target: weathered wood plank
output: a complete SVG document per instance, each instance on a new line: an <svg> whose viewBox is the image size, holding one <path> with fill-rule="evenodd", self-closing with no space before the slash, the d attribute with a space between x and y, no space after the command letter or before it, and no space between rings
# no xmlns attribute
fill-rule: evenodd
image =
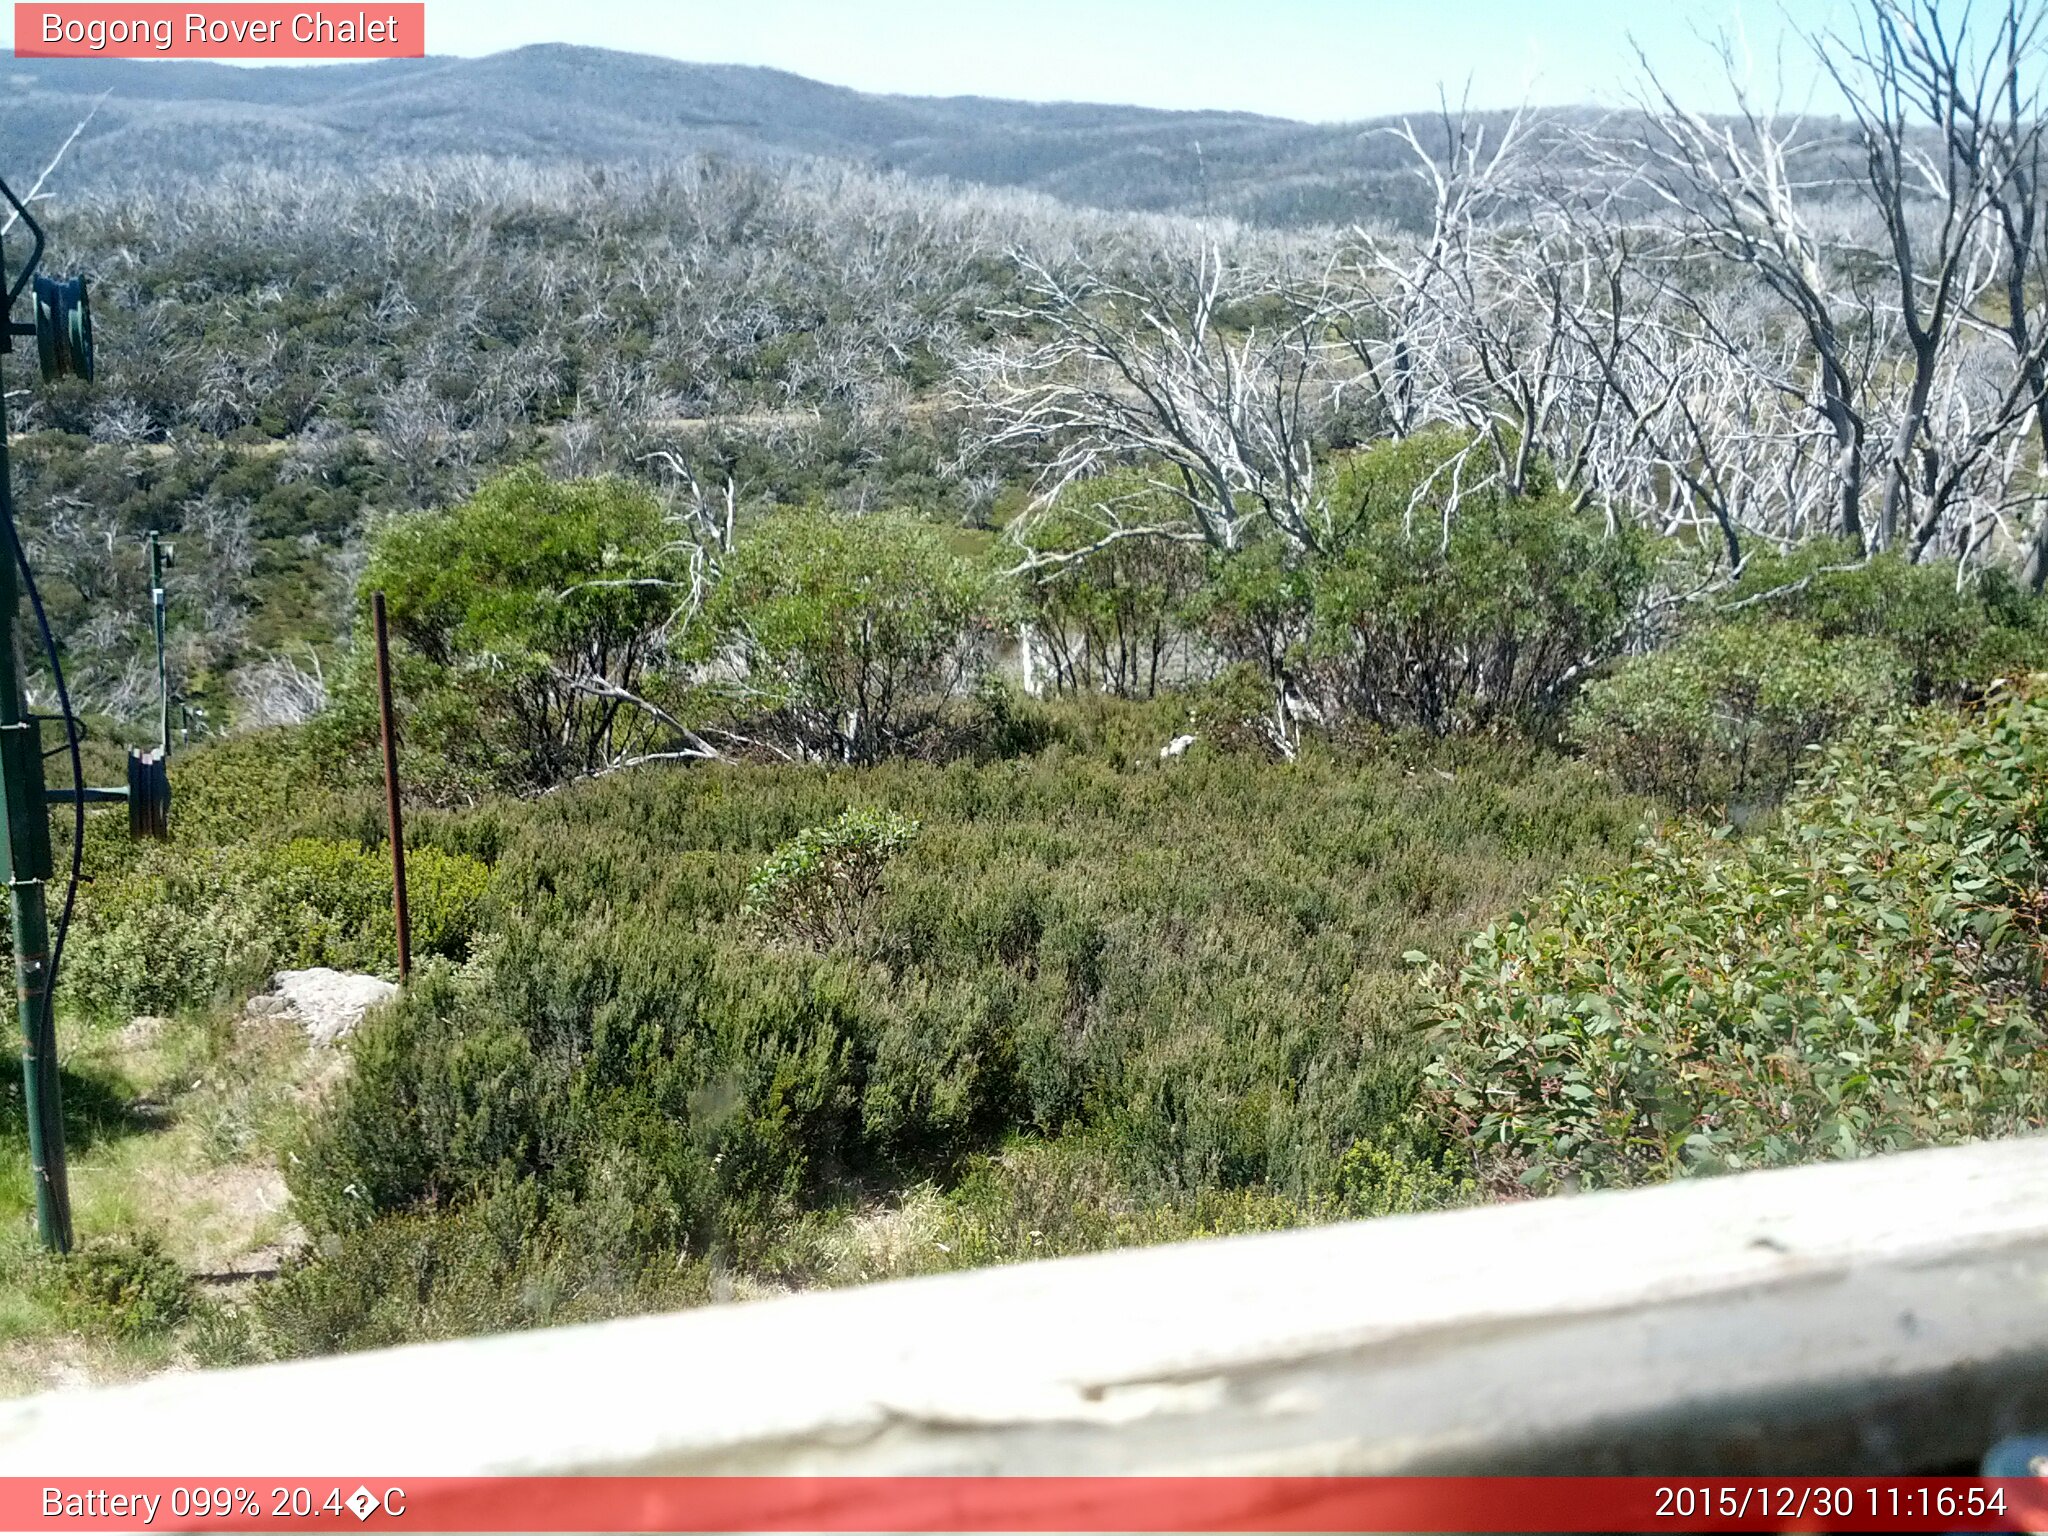
<svg viewBox="0 0 2048 1536"><path fill-rule="evenodd" d="M0 1405L0 1474L321 1475L343 1468L420 1475L556 1472L1067 1473L1112 1472L1362 1473L1400 1471L1905 1471L1971 1462L1999 1434L2048 1424L2048 1139L2031 1139L1596 1195L1058 1261L575 1328L144 1382Z"/></svg>

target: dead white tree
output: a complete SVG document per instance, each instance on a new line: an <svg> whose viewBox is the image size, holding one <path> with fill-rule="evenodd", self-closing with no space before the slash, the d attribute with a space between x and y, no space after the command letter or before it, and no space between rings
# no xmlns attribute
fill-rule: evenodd
<svg viewBox="0 0 2048 1536"><path fill-rule="evenodd" d="M22 198L22 204L26 206L45 200L51 195L43 190L73 145L81 136L106 100L113 93L110 88L99 96L80 121L76 124ZM9 210L4 220L0 220L0 237L9 232L20 217L17 211Z"/></svg>
<svg viewBox="0 0 2048 1536"><path fill-rule="evenodd" d="M1389 131L1408 148L1432 202L1431 225L1420 241L1398 240L1358 230L1356 324L1344 330L1364 377L1398 438L1431 420L1457 422L1491 446L1502 484L1511 496L1526 493L1539 459L1548 461L1563 484L1582 491L1587 454L1600 429L1611 391L1605 374L1585 353L1593 332L1580 315L1603 300L1607 276L1568 223L1533 221L1526 211L1532 189L1521 164L1526 119L1516 113L1491 137L1467 115L1445 110L1438 120L1438 150L1409 122Z"/></svg>
<svg viewBox="0 0 2048 1536"><path fill-rule="evenodd" d="M1336 333L1346 305L1327 267L1302 278L1279 264L1232 253L1207 240L1193 255L1134 262L1123 272L1084 258L1061 270L1026 254L1015 257L1024 299L1000 314L1026 343L982 349L963 359L963 397L980 423L976 446L983 452L1024 452L1040 459L1040 505L1048 504L1070 485L1115 466L1136 465L1173 513L1170 521L1127 526L1108 505L1104 538L1163 537L1197 540L1219 551L1235 551L1260 527L1305 550L1326 547L1331 531L1316 455L1316 435L1338 395Z"/></svg>
<svg viewBox="0 0 2048 1536"><path fill-rule="evenodd" d="M1828 529L1834 512L1832 435L1809 405L1804 340L1748 292L1701 281L1686 238L1662 227L1638 228L1583 207L1563 209L1572 241L1589 251L1583 260L1600 274L1600 299L1564 310L1586 364L1598 370L1607 386L1602 408L1591 414L1580 448L1578 477L1615 519L1632 516L1665 534L1716 540L1728 570L1739 569L1752 534L1783 545Z"/></svg>
<svg viewBox="0 0 2048 1536"><path fill-rule="evenodd" d="M1383 131L1410 149L1414 173L1427 190L1431 211L1428 229L1420 240L1358 228L1357 290L1349 323L1341 330L1394 437L1405 437L1428 420L1463 416L1473 391L1472 360L1455 346L1454 315L1474 287L1470 262L1482 227L1496 224L1522 135L1522 115L1512 116L1501 133L1491 138L1462 112L1453 115L1447 106L1439 117L1443 151L1428 147L1410 122Z"/></svg>
<svg viewBox="0 0 2048 1536"><path fill-rule="evenodd" d="M1815 183L1828 178L1830 145L1801 119L1785 120L1757 106L1732 44L1721 42L1721 67L1737 98L1735 117L1715 120L1684 105L1644 57L1641 61L1650 86L1637 134L1607 141L1602 155L1609 170L1631 176L1663 205L1667 219L1705 258L1745 269L1777 299L1806 342L1805 376L1787 381L1831 433L1834 451L1834 526L1860 549L1867 545L1863 507L1868 417L1864 392L1874 365L1871 349L1876 301L1864 278L1840 271L1812 206Z"/></svg>
<svg viewBox="0 0 2048 1536"><path fill-rule="evenodd" d="M307 653L310 667L303 667L282 652L234 674L233 690L240 706L238 724L245 729L261 729L273 726L304 724L322 711L327 704L327 687L319 655L309 647Z"/></svg>
<svg viewBox="0 0 2048 1536"><path fill-rule="evenodd" d="M1961 377L1948 363L1951 349L1968 341L1962 319L1993 281L1999 235L1987 197L1996 171L1964 124L1982 122L1998 97L2001 54L2016 80L2025 63L2018 45L1971 50L1966 36L1952 35L1935 0L1870 0L1858 30L1821 39L1815 49L1855 123L1864 168L1859 191L1879 222L1907 364L1904 394L1896 400L1884 460L1876 539L1880 548L1894 545L1918 491L1928 503L1923 520L1930 536L1944 515L1943 494L1962 485L1970 466L1944 465L1928 429L1936 384ZM2025 401L2025 370L2019 370L2011 403L2021 414L2038 401ZM2022 6L2007 5L1999 29L2022 27ZM1978 452L2011 424L1996 414Z"/></svg>
<svg viewBox="0 0 2048 1536"><path fill-rule="evenodd" d="M2005 0L1981 26L1937 0L1866 0L1853 30L1807 36L1849 126L1845 140L1754 108L1734 46L1723 43L1720 60L1742 106L1736 119L1713 121L1682 107L1652 71L1642 134L1606 152L1609 166L1638 165L1671 224L1717 260L1733 262L1761 280L1802 342L1798 393L1833 437L1834 527L1865 551L1898 547L1917 560L1933 548L1974 558L2013 541L2025 548L2029 580L2048 578L2048 517L2028 516L2023 461L2011 438L2031 429L2048 452L2048 326L2044 326L2039 186L2042 9L2036 0ZM1768 327L1743 339L1713 332L1735 371L1785 383L1777 332ZM1697 312L1712 284L1674 264L1662 289L1672 308Z"/></svg>
<svg viewBox="0 0 2048 1536"><path fill-rule="evenodd" d="M2010 376L1985 392L1995 404L1936 445L1934 513L1945 481L1959 485L1984 474L2006 488L2003 496L1970 512L1970 529L1996 525L2022 551L2023 579L2036 592L2048 581L2048 514L2041 508L2040 466L2048 461L2048 230L2043 218L2044 105L2040 80L2048 15L2036 0L2009 0L1996 10L1990 38L1972 63L1932 3L1885 6L1884 53L1897 60L1893 68L1929 108L1941 138L1944 161L1968 166L1987 213L1996 246L1994 279L1960 308L1960 320L1974 337L1999 337L2009 352ZM2021 453L2007 434L2016 413L2039 445L2032 477L2019 473ZM1916 551L1934 534L1938 519L1930 514L1913 533ZM2006 524L2005 514L2030 505L2025 530ZM1970 548L1984 542L1974 531L1963 538Z"/></svg>

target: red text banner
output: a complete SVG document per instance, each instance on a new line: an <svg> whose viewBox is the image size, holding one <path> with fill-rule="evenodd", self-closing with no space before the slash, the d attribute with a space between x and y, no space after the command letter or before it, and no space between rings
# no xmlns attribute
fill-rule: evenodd
<svg viewBox="0 0 2048 1536"><path fill-rule="evenodd" d="M2048 1483L2038 1479L1910 1478L1414 1478L1078 1477L560 1477L459 1479L350 1474L326 1478L0 1478L0 1528L13 1531L177 1531L1055 1532L1740 1531L2048 1531Z"/></svg>
<svg viewBox="0 0 2048 1536"><path fill-rule="evenodd" d="M424 3L375 3L364 5L309 5L246 3L184 5L104 3L16 4L14 8L15 56L21 58L78 57L304 59L423 57L425 53Z"/></svg>

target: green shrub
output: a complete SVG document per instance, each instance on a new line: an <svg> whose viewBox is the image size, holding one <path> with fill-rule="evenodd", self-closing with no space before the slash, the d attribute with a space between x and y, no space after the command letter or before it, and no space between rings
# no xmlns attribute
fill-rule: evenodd
<svg viewBox="0 0 2048 1536"><path fill-rule="evenodd" d="M2003 1135L2041 1126L2048 1115L2048 1062L2039 1008L2048 890L2048 702L2029 692L1969 721L1936 710L1829 749L1771 831L1738 845L1693 828L1653 841L1629 869L1609 877L1568 881L1538 917L1508 919L1481 932L1455 975L1432 974L1444 1052L1430 1070L1431 1098L1449 1136L1472 1145L1480 1174L1492 1188L1625 1185L1695 1171L1745 1168Z"/></svg>
<svg viewBox="0 0 2048 1536"><path fill-rule="evenodd" d="M367 622L371 593L385 591L393 639L394 684L403 705L404 778L410 792L456 800L487 788L531 791L671 740L668 726L621 696L654 692L669 658L670 632L691 583L688 554L650 492L621 480L553 481L528 470L493 480L460 507L388 519L374 530L359 591L357 636L332 709L317 726L321 738L361 754L376 739L377 715Z"/></svg>
<svg viewBox="0 0 2048 1536"><path fill-rule="evenodd" d="M1419 1156L1410 1141L1390 1125L1381 1127L1373 1136L1354 1142L1339 1161L1334 1182L1336 1206L1346 1217L1361 1218L1418 1212L1474 1202L1479 1197L1476 1183L1465 1173L1445 1170L1441 1158Z"/></svg>
<svg viewBox="0 0 2048 1536"><path fill-rule="evenodd" d="M1302 680L1330 717L1345 712L1382 726L1415 726L1439 735L1502 723L1542 728L1563 707L1591 666L1619 652L1630 635L1657 569L1655 538L1627 523L1614 526L1537 481L1519 498L1492 487L1450 498L1453 485L1484 479L1486 449L1457 471L1452 461L1464 445L1452 434L1435 432L1363 450L1343 462L1330 497L1340 535L1336 554L1308 568L1312 616Z"/></svg>
<svg viewBox="0 0 2048 1536"><path fill-rule="evenodd" d="M300 1336L371 1342L398 1336L402 1320L455 1329L457 1314L513 1318L533 1274L491 1258L471 1221L486 1203L546 1254L545 1283L615 1298L703 1260L772 1280L811 1273L797 1234L881 1190L961 1188L986 1157L1018 1141L1087 1148L1068 1174L1038 1163L961 1215L962 1251L1021 1254L1062 1188L1109 1187L1104 1221L1074 1219L1059 1245L1272 1225L1329 1210L1393 1208L1424 1175L1356 1165L1338 1202L1346 1150L1409 1112L1420 1067L1403 949L1449 953L1459 933L1576 860L1626 847L1641 814L1578 765L1497 744L1463 744L1413 766L1311 751L1283 769L1249 756L1198 753L1160 773L1156 746L1175 709L1094 702L1049 707L1054 739L1030 761L893 761L858 770L734 764L711 773L621 774L543 799L495 808L489 958L458 973L423 966L403 1002L353 1038L353 1070L321 1107L286 1176L317 1249L292 1289L308 1309ZM771 942L743 909L748 883L770 852L839 815L853 793L920 826L891 862L858 944L819 950ZM394 1253L451 1278L448 1307L375 1294L376 1265Z"/></svg>
<svg viewBox="0 0 2048 1536"><path fill-rule="evenodd" d="M248 1307L229 1304L206 1304L196 1308L182 1342L185 1350L196 1364L207 1369L224 1369L259 1363L268 1357L252 1312Z"/></svg>
<svg viewBox="0 0 2048 1536"><path fill-rule="evenodd" d="M1215 653L1227 662L1248 669L1270 687L1288 677L1299 665L1312 628L1312 566L1276 536L1257 539L1226 555L1210 552L1204 584L1189 598L1185 612Z"/></svg>
<svg viewBox="0 0 2048 1536"><path fill-rule="evenodd" d="M1030 699L993 668L983 674L975 686L966 724L973 751L981 760L1018 758L1033 755L1049 745L1057 733L1054 719L1036 700Z"/></svg>
<svg viewBox="0 0 2048 1536"><path fill-rule="evenodd" d="M178 844L209 846L281 841L330 831L332 823L352 810L328 781L313 736L303 729L273 728L212 740L188 750L174 748L170 768L173 788L171 835ZM101 814L88 822L120 857L102 868L128 863L138 848L128 840L124 816ZM364 800L361 809L381 811L381 805Z"/></svg>
<svg viewBox="0 0 2048 1536"><path fill-rule="evenodd" d="M1024 596L1052 688L1061 692L1105 692L1124 697L1151 697L1186 671L1190 658L1185 611L1206 577L1202 552L1186 543L1161 537L1125 537L1103 542L1113 517L1126 526L1173 523L1174 509L1157 506L1164 497L1141 476L1127 472L1076 483L1028 523L1029 547L1047 561L1029 580Z"/></svg>
<svg viewBox="0 0 2048 1536"><path fill-rule="evenodd" d="M851 807L828 824L807 828L776 848L754 872L747 884L745 910L771 930L821 950L857 937L870 920L888 864L911 843L919 824L895 813Z"/></svg>
<svg viewBox="0 0 2048 1536"><path fill-rule="evenodd" d="M951 552L933 527L899 515L836 516L819 512L772 513L747 532L725 560L709 612L721 647L742 663L744 679L722 688L748 730L799 756L863 763L910 744L984 667L990 616L1006 605L992 569Z"/></svg>
<svg viewBox="0 0 2048 1536"><path fill-rule="evenodd" d="M60 1260L59 1283L66 1310L84 1327L125 1337L162 1333L182 1322L193 1307L192 1283L180 1266L163 1253L155 1237L143 1236L130 1241L96 1241Z"/></svg>
<svg viewBox="0 0 2048 1536"><path fill-rule="evenodd" d="M1896 706L1906 696L1906 668L1886 642L1859 638L1826 639L1800 622L1747 619L1695 629L1668 648L1632 658L1586 689L1570 720L1569 734L1590 759L1615 773L1632 789L1658 793L1688 807L1773 799L1789 785L1811 746Z"/></svg>
<svg viewBox="0 0 2048 1536"><path fill-rule="evenodd" d="M396 951L388 848L369 849L322 839L300 838L264 855L260 879L271 932L292 935L294 963L352 968L390 964ZM408 909L413 954L465 959L480 928L489 881L489 868L475 859L429 846L408 848L406 858Z"/></svg>
<svg viewBox="0 0 2048 1536"><path fill-rule="evenodd" d="M208 1002L226 991L256 988L271 967L272 953L257 904L250 900L257 860L254 850L150 846L118 878L100 878L80 894L75 925L67 941L65 985L74 1004L95 1015L167 1014Z"/></svg>
<svg viewBox="0 0 2048 1536"><path fill-rule="evenodd" d="M1279 756L1283 738L1276 714L1277 698L1274 688L1250 663L1238 663L1224 669L1204 686L1193 692L1187 727L1207 747L1228 753L1245 753L1268 758Z"/></svg>
<svg viewBox="0 0 2048 1536"><path fill-rule="evenodd" d="M843 969L795 965L787 955L681 939L660 943L631 926L606 941L591 933L571 952L518 932L502 945L485 980L460 986L444 974L422 972L398 1007L356 1035L351 1074L287 1174L303 1219L316 1231L352 1231L392 1215L457 1211L510 1184L532 1184L544 1212L586 1203L607 1188L624 1188L618 1240L644 1258L747 1244L824 1182L858 1165L862 1077L872 1093L887 1091L892 1069L876 1063L870 1022L856 1015ZM943 1064L903 1063L895 1072L914 1076ZM907 1139L926 1129L915 1121L900 1128Z"/></svg>
<svg viewBox="0 0 2048 1536"><path fill-rule="evenodd" d="M100 877L80 895L76 928L67 946L67 987L80 1006L96 1014L170 1013L261 986L275 969L320 966L357 970L390 970L395 964L395 932L386 853L330 840L299 838L281 845L195 846L180 842L143 848L126 868ZM466 958L482 923L490 871L475 859L426 846L408 853L408 885L416 954Z"/></svg>
<svg viewBox="0 0 2048 1536"><path fill-rule="evenodd" d="M922 1252L906 1253L893 1267L847 1277L874 1280L927 1270L972 1268L1102 1250L1293 1227L1318 1218L1319 1208L1264 1187L1205 1188L1172 1205L1133 1192L1115 1151L1081 1137L1059 1142L1023 1143L974 1162L954 1188L929 1206Z"/></svg>
<svg viewBox="0 0 2048 1536"><path fill-rule="evenodd" d="M2002 566L1960 574L1953 560L1914 565L1893 551L1859 560L1842 540L1812 540L1783 555L1763 549L1749 557L1741 579L1716 605L1721 610L1788 619L1808 625L1825 640L1856 638L1885 642L1901 657L1910 696L1917 702L1970 699L1996 678L2019 676L2048 663L2048 603L2026 592Z"/></svg>
<svg viewBox="0 0 2048 1536"><path fill-rule="evenodd" d="M505 1027L464 1029L452 978L442 968L426 968L389 1011L368 1019L351 1041L351 1072L336 1109L321 1118L304 1153L289 1160L289 1176L302 1220L319 1232L344 1232L367 1225L375 1216L451 1204L487 1188L500 1169L516 1171L540 1135L531 1083L537 1070L530 1044ZM318 1164L320 1178L300 1176L310 1160Z"/></svg>
<svg viewBox="0 0 2048 1536"><path fill-rule="evenodd" d="M624 1312L680 1307L708 1300L707 1266L701 1262L651 1264L625 1240L634 1231L624 1191L613 1191L580 1205L560 1202L546 1208L534 1186L515 1182L452 1214L403 1216L329 1235L258 1294L254 1311L262 1341L276 1354L287 1357L600 1320Z"/></svg>

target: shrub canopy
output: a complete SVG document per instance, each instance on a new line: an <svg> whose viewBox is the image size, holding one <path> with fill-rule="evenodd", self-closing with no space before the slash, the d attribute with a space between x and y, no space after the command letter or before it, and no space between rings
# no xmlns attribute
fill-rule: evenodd
<svg viewBox="0 0 2048 1536"><path fill-rule="evenodd" d="M1439 735L1501 722L1542 726L1570 697L1581 679L1627 643L1657 571L1656 541L1644 531L1578 508L1539 478L1522 497L1495 488L1460 489L1489 475L1486 455L1449 432L1434 432L1362 450L1344 461L1331 496L1343 534L1340 553L1306 572L1311 621L1306 668L1327 699L1326 713L1349 712L1378 725L1417 726Z"/></svg>
<svg viewBox="0 0 2048 1536"><path fill-rule="evenodd" d="M357 741L373 739L376 727L366 619L371 593L386 592L411 782L423 790L532 789L603 766L636 739L659 736L658 723L619 695L643 693L658 683L688 587L688 562L657 502L646 490L618 480L560 482L523 470L494 481L456 508L392 518L374 532L360 591L358 634L336 724Z"/></svg>
<svg viewBox="0 0 2048 1536"><path fill-rule="evenodd" d="M1061 708L1053 740L1023 761L888 762L866 769L756 765L625 774L501 810L484 957L453 976L422 968L404 1003L357 1034L352 1073L327 1103L287 1173L308 1229L341 1245L294 1281L294 1338L380 1339L370 1319L400 1308L423 1330L459 1330L470 1301L496 1326L560 1315L517 1299L558 1279L594 1294L629 1295L710 1255L740 1273L804 1279L806 1224L878 1193L974 1179L976 1207L1006 1231L1007 1190L1028 1207L1034 1158L1010 1156L1015 1140L1071 1146L1105 1220L1093 1225L1037 1208L1017 1226L1018 1249L1120 1229L1114 1212L1181 1211L1163 1234L1226 1218L1211 1199L1242 1192L1247 1221L1324 1208L1383 1208L1409 1180L1383 1156L1346 1153L1406 1112L1418 1069L1403 948L1448 949L1473 919L1597 848L1625 848L1639 814L1575 765L1506 748L1443 756L1440 773L1310 755L1283 771L1244 755L1197 754L1162 768L1156 748L1173 710ZM851 944L791 945L760 919L788 878L813 893L823 846L893 852ZM398 1253L430 1266L420 1293L380 1297L373 1278ZM922 824L906 846L896 816ZM877 813L840 819L850 800Z"/></svg>
<svg viewBox="0 0 2048 1536"><path fill-rule="evenodd" d="M722 649L740 671L730 688L745 726L798 755L864 763L907 744L936 721L945 705L984 665L987 618L1000 597L992 568L952 551L932 526L891 514L849 517L809 511L771 513L744 534L726 560L709 612Z"/></svg>
<svg viewBox="0 0 2048 1536"><path fill-rule="evenodd" d="M1791 783L1811 746L1901 704L1908 688L1907 666L1894 648L1880 640L1855 637L1825 638L1807 623L1747 618L1698 628L1668 647L1631 660L1588 687L1570 719L1570 737L1592 760L1615 771L1630 788L1659 793L1688 808L1776 798Z"/></svg>
<svg viewBox="0 0 2048 1536"><path fill-rule="evenodd" d="M1770 831L1739 844L1692 826L1657 839L1622 873L1567 882L1538 915L1501 921L1480 932L1459 969L1432 973L1443 1050L1430 1074L1439 1123L1470 1143L1481 1173L1493 1187L1632 1184L1695 1171L1748 1168L2016 1133L2048 1122L2048 1046L2039 1011L2048 882L2048 698L2036 686L1968 719L1938 709L1879 725L1826 753Z"/></svg>

